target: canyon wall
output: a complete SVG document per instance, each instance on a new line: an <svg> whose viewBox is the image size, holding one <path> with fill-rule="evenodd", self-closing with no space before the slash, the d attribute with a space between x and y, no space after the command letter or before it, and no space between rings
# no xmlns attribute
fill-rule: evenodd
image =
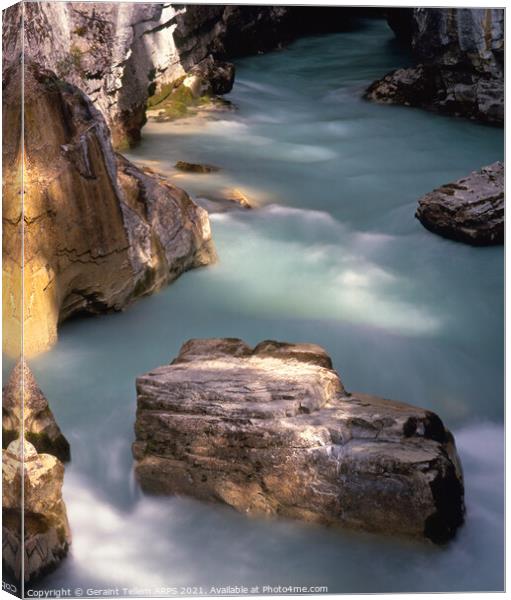
<svg viewBox="0 0 511 600"><path fill-rule="evenodd" d="M207 213L193 203L186 193L154 175L143 172L113 151L105 120L85 94L35 63L25 62L24 199L23 215L24 233L24 286L23 295L24 351L29 354L45 350L56 341L58 323L75 314L120 310L136 298L155 291L187 269L207 264L215 258ZM10 220L4 220L4 270L15 272L19 262L16 244L9 242L15 239L21 208L16 196L16 186L4 186L4 201ZM4 74L4 120L15 122L18 107L16 101L19 64L12 64ZM18 173L21 156L19 128L4 129L4 160L11 161L13 174ZM12 313L14 322L20 316Z"/></svg>
<svg viewBox="0 0 511 600"><path fill-rule="evenodd" d="M414 67L394 71L372 85L367 92L367 98L378 102L410 105L502 125L504 117L504 11L500 9L451 9L416 8L412 9L398 9L389 13L389 23L399 39L409 46L416 63Z"/></svg>
<svg viewBox="0 0 511 600"><path fill-rule="evenodd" d="M104 3L30 2L25 5L25 55L31 60L55 72L57 76L79 87L104 115L111 130L113 144L118 150L129 146L140 140L140 131L145 121L145 109L148 97L160 87L177 79L209 55L222 60L246 54L251 54L279 47L303 33L340 30L346 27L356 9L346 8L340 11L326 7L247 6L223 5L188 5L153 3ZM8 28L4 35L4 62L12 62L21 47L14 28Z"/></svg>

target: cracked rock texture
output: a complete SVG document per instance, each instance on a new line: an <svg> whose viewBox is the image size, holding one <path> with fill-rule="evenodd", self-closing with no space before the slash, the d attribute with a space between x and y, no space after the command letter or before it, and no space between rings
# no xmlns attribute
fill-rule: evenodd
<svg viewBox="0 0 511 600"><path fill-rule="evenodd" d="M416 65L409 68L398 69L372 84L366 93L366 98L382 103L401 104L420 107L497 124L503 124L504 112L504 10L498 9L423 8L397 9L389 13L389 23L399 38L410 46Z"/></svg>
<svg viewBox="0 0 511 600"><path fill-rule="evenodd" d="M12 370L8 380L2 391L2 447L6 448L11 442L19 437L21 432L21 409L23 405L23 435L35 448L38 453L51 454L63 462L70 461L70 449L69 444L56 422L47 400L37 383L25 359L20 359Z"/></svg>
<svg viewBox="0 0 511 600"><path fill-rule="evenodd" d="M137 378L136 440L133 447L136 475L144 491L159 494L184 494L207 500L223 502L240 511L256 515L277 515L377 532L418 536L442 543L451 538L464 519L463 478L453 438L436 415L424 409L363 394L348 394L324 349L311 344L292 344L264 341L253 349L239 339L208 339L187 341L172 364L155 369Z"/></svg>
<svg viewBox="0 0 511 600"><path fill-rule="evenodd" d="M185 192L154 176L143 172L113 151L106 122L89 99L77 88L60 80L52 73L33 63L25 62L24 281L24 352L29 355L46 349L56 341L58 323L74 314L120 310L136 298L154 291L174 279L185 270L210 263L215 257L207 213L193 202ZM17 187L9 184L19 170L20 154L20 129L15 113L20 110L16 104L19 65L12 65L4 74L4 118L13 124L6 131L3 150L9 160L15 156L4 184L4 269L14 270L20 259L15 241L21 216L21 207L15 195ZM7 314L7 320L19 318L17 313ZM15 297L10 304L16 306L21 302ZM11 294L15 295L18 288L13 286Z"/></svg>
<svg viewBox="0 0 511 600"><path fill-rule="evenodd" d="M504 166L502 162L496 162L455 182L446 184L423 196L419 201L416 216L426 228L445 237L473 245L492 245L504 243Z"/></svg>
<svg viewBox="0 0 511 600"><path fill-rule="evenodd" d="M2 454L2 489L3 529L2 544L3 566L19 580L21 576L22 552L24 553L24 574L25 582L32 582L45 573L54 569L67 554L71 541L71 536L64 502L62 498L64 467L56 457L48 454L38 454L36 450L29 442L25 441L22 454L20 442L16 439ZM24 543L21 545L21 508L23 509L24 532ZM24 503L22 508L21 499L22 478L23 476Z"/></svg>

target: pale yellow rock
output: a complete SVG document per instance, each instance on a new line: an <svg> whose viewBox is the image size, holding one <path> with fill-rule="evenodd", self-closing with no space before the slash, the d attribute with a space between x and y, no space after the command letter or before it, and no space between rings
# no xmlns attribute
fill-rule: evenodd
<svg viewBox="0 0 511 600"><path fill-rule="evenodd" d="M3 526L3 559L5 565L17 579L21 574L21 553L24 552L24 575L27 582L56 567L67 554L72 539L65 506L62 496L64 469L62 464L56 457L45 454L38 454L34 447L27 441L21 443L19 439L11 443L7 449L2 451L2 492ZM24 524L24 538L21 544L21 529L22 511ZM22 480L23 482L23 505L21 501Z"/></svg>
<svg viewBox="0 0 511 600"><path fill-rule="evenodd" d="M19 173L21 161L21 132L16 125L20 117L19 86L19 66L13 65L4 72L4 119L15 126L7 128L4 138L4 196L3 247L4 351L13 357L33 355L49 348L56 342L59 323L74 314L121 310L136 298L157 290L174 279L185 270L210 263L215 257L207 213L193 203L185 192L160 182L158 178L144 173L112 150L109 131L102 116L80 90L57 79L54 74L26 61L24 75L24 103L25 137L23 215L22 219ZM19 334L22 320L24 332L22 348ZM21 263L24 267L22 299L21 294ZM23 257L21 253L21 222L23 222Z"/></svg>

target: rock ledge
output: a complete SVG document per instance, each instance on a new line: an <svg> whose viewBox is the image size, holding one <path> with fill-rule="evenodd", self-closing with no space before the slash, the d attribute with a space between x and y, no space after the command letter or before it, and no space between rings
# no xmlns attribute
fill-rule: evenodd
<svg viewBox="0 0 511 600"><path fill-rule="evenodd" d="M504 166L502 162L496 162L455 182L444 185L423 196L419 201L416 216L426 228L445 237L477 246L504 244Z"/></svg>

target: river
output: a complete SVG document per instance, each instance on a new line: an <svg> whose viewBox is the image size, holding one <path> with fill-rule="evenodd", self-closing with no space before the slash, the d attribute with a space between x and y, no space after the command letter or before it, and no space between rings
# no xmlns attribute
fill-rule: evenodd
<svg viewBox="0 0 511 600"><path fill-rule="evenodd" d="M64 494L73 534L72 552L62 565L39 584L42 589L62 587L137 588L143 596L163 588L227 586L327 586L330 593L503 590L503 248L474 248L430 234L414 217L417 200L423 193L503 157L503 130L405 107L378 106L360 98L367 84L407 61L384 21L366 20L349 32L302 38L284 50L238 60L236 85L227 97L237 109L213 114L213 118L147 124L141 144L128 157L159 169L198 199L226 186L239 188L259 206L253 210L212 211L211 220L219 264L187 273L169 287L120 313L69 321L61 327L59 344L31 365L72 448L72 461L66 468ZM252 520L225 507L203 504L192 499L144 497L133 479L131 448L136 405L135 376L171 360L189 337L237 336L253 344L265 339L318 343L327 349L347 388L420 405L437 412L455 435L465 472L467 520L453 542L446 546L330 529L296 522ZM206 175L179 175L172 165L178 160L213 163L222 171Z"/></svg>

